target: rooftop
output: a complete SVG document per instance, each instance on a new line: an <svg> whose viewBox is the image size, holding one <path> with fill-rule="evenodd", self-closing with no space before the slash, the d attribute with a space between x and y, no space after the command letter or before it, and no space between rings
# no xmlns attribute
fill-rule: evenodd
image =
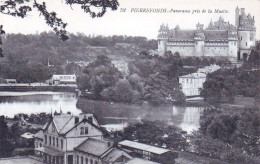
<svg viewBox="0 0 260 164"><path fill-rule="evenodd" d="M36 138L44 139L43 138L44 135L42 130L40 130L33 136Z"/></svg>
<svg viewBox="0 0 260 164"><path fill-rule="evenodd" d="M21 135L22 138L30 139L33 139L34 138L34 134L27 132Z"/></svg>
<svg viewBox="0 0 260 164"><path fill-rule="evenodd" d="M125 163L128 164L159 164L159 163L151 161L144 159L138 158L134 158Z"/></svg>
<svg viewBox="0 0 260 164"><path fill-rule="evenodd" d="M179 77L181 78L206 78L206 74L204 73L192 73L190 74L185 75Z"/></svg>
<svg viewBox="0 0 260 164"><path fill-rule="evenodd" d="M91 138L89 138L86 140L77 147L74 149L76 150L93 155L100 157L101 156L111 148L112 148L113 144L107 141L103 140L99 140Z"/></svg>
<svg viewBox="0 0 260 164"><path fill-rule="evenodd" d="M161 154L171 151L166 149L165 149L149 145L145 144L132 141L126 140L119 142L119 145L125 146L137 149L142 150L149 152L151 152L155 154Z"/></svg>
<svg viewBox="0 0 260 164"><path fill-rule="evenodd" d="M99 128L99 126L94 117L93 114L82 114L78 116L72 116L74 115L61 113L53 116L53 122L59 134L65 134L70 131L70 130L76 126L75 123L75 118L77 117L79 124L85 117L85 120L95 127L98 128ZM44 129L46 129L48 127L49 123L46 125L44 125ZM88 121L91 117L93 121L93 122Z"/></svg>
<svg viewBox="0 0 260 164"><path fill-rule="evenodd" d="M117 148L113 148L110 152L109 150L109 153L105 154L102 158L102 161L110 162L114 162L119 158L122 156L124 156L128 158L128 159L132 159L133 158L124 151Z"/></svg>

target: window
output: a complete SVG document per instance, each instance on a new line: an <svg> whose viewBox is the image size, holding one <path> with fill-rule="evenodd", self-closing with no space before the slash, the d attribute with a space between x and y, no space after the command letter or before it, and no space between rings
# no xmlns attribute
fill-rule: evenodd
<svg viewBox="0 0 260 164"><path fill-rule="evenodd" d="M61 149L63 149L63 139L61 139Z"/></svg>
<svg viewBox="0 0 260 164"><path fill-rule="evenodd" d="M88 164L88 158L85 158L85 164Z"/></svg>
<svg viewBox="0 0 260 164"><path fill-rule="evenodd" d="M91 158L90 163L91 164L93 164L93 160Z"/></svg>
<svg viewBox="0 0 260 164"><path fill-rule="evenodd" d="M88 127L85 127L85 134L88 134Z"/></svg>
<svg viewBox="0 0 260 164"><path fill-rule="evenodd" d="M234 42L234 45L236 45L236 42Z"/></svg>
<svg viewBox="0 0 260 164"><path fill-rule="evenodd" d="M38 142L36 142L35 147L38 148Z"/></svg>
<svg viewBox="0 0 260 164"><path fill-rule="evenodd" d="M80 135L84 135L84 127L81 127L80 130Z"/></svg>
<svg viewBox="0 0 260 164"><path fill-rule="evenodd" d="M55 137L53 137L53 146L55 146Z"/></svg>
<svg viewBox="0 0 260 164"><path fill-rule="evenodd" d="M51 145L51 136L49 136L49 145Z"/></svg>
<svg viewBox="0 0 260 164"><path fill-rule="evenodd" d="M77 154L76 159L76 163L79 164L79 156Z"/></svg>
<svg viewBox="0 0 260 164"><path fill-rule="evenodd" d="M47 144L47 135L45 133L45 144Z"/></svg>
<svg viewBox="0 0 260 164"><path fill-rule="evenodd" d="M97 160L96 162L95 160L95 164L98 164Z"/></svg>
<svg viewBox="0 0 260 164"><path fill-rule="evenodd" d="M88 127L81 127L80 130L80 135L83 135L88 134Z"/></svg>
<svg viewBox="0 0 260 164"><path fill-rule="evenodd" d="M247 43L246 41L246 45L247 47Z"/></svg>
<svg viewBox="0 0 260 164"><path fill-rule="evenodd" d="M242 39L242 35L240 39L241 41Z"/></svg>
<svg viewBox="0 0 260 164"><path fill-rule="evenodd" d="M85 163L84 162L83 157L81 157L81 164Z"/></svg>
<svg viewBox="0 0 260 164"><path fill-rule="evenodd" d="M58 137L57 139L56 137L56 142L58 148L59 146Z"/></svg>
<svg viewBox="0 0 260 164"><path fill-rule="evenodd" d="M40 143L40 147L42 147L42 143Z"/></svg>

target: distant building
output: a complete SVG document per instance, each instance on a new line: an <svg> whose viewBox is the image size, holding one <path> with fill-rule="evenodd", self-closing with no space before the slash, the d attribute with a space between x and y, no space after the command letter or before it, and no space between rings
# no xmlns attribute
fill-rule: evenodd
<svg viewBox="0 0 260 164"><path fill-rule="evenodd" d="M120 142L119 141L119 146L127 151L132 156L139 158L141 158L152 161L167 164L171 164L175 163L175 159L178 158L178 153L174 152L170 150L153 146L145 144L127 140L125 140Z"/></svg>
<svg viewBox="0 0 260 164"><path fill-rule="evenodd" d="M34 134L30 133L31 132L27 132L21 135L21 137L20 144L21 142L22 146L32 148L34 147ZM19 153L19 148L18 151L16 153L20 154Z"/></svg>
<svg viewBox="0 0 260 164"><path fill-rule="evenodd" d="M17 84L17 83L16 79L6 79L6 83L9 84Z"/></svg>
<svg viewBox="0 0 260 164"><path fill-rule="evenodd" d="M164 55L165 52L170 51L174 54L175 52L179 52L182 57L192 56L201 57L209 56L210 57L226 57L233 61L242 59L246 60L253 47L255 46L255 38L256 34L255 19L250 14L246 15L244 8L236 8L235 13L235 25L230 24L229 22L225 22L221 16L218 21L214 22L211 21L205 30L203 24L198 23L195 30L181 30L178 25L173 29L169 29L168 25L161 24L158 36L158 49L159 55Z"/></svg>
<svg viewBox="0 0 260 164"><path fill-rule="evenodd" d="M220 69L221 67L215 64L212 64L212 65L204 67L205 68L199 68L197 72L196 73L192 73L187 75L184 75L179 77L179 83L182 88L183 93L188 97L197 96L201 95L200 94L200 90L203 88L203 84L206 80L206 75L210 73L212 73Z"/></svg>
<svg viewBox="0 0 260 164"><path fill-rule="evenodd" d="M76 76L75 74L73 75L53 75L51 79L46 81L48 82L46 83L53 85L68 84L76 84Z"/></svg>
<svg viewBox="0 0 260 164"><path fill-rule="evenodd" d="M37 148L43 147L43 146L44 140L43 142L44 138L44 135L43 130L39 130L34 136L34 147ZM42 156L43 154L41 152L35 151L35 154L39 156Z"/></svg>
<svg viewBox="0 0 260 164"><path fill-rule="evenodd" d="M179 78L179 82L182 88L183 93L188 97L191 96L199 96L200 94L200 89L204 88L203 87L203 84L206 80L206 74L204 73L192 73L187 75L181 76Z"/></svg>

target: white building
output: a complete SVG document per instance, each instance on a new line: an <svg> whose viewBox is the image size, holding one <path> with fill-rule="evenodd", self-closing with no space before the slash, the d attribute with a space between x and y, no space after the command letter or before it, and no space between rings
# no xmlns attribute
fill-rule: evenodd
<svg viewBox="0 0 260 164"><path fill-rule="evenodd" d="M115 147L113 142L105 140L103 137L103 133L98 123L93 114L81 114L78 116L74 116L69 114L57 113L51 117L49 122L43 127L43 130L35 134L35 155L42 157L43 163L52 164L123 164L133 158L126 152L120 149Z"/></svg>
<svg viewBox="0 0 260 164"><path fill-rule="evenodd" d="M187 96L196 96L200 95L200 89L204 88L203 87L203 84L206 80L206 74L204 73L192 73L187 75L181 76L179 78L179 82L182 88L183 93Z"/></svg>
<svg viewBox="0 0 260 164"><path fill-rule="evenodd" d="M75 74L73 75L53 75L52 77L47 83L54 85L67 84L76 84L76 76Z"/></svg>
<svg viewBox="0 0 260 164"><path fill-rule="evenodd" d="M92 114L84 114L77 116L72 116L74 115L60 113L51 117L50 121L46 124L43 130L44 137L43 138L43 147L35 147L35 151L42 155L43 161L44 163L59 164L73 164L75 159L74 154L74 148L76 147L84 141L89 138L93 138L101 140L103 139L103 134L96 120Z"/></svg>

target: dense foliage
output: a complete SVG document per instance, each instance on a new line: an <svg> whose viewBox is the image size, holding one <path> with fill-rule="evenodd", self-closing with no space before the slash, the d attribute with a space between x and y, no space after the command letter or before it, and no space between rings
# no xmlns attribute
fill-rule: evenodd
<svg viewBox="0 0 260 164"><path fill-rule="evenodd" d="M98 55L106 55L113 59L115 55L117 58L131 58L131 52L138 51L143 48L147 50L152 47L156 47L156 41L147 39L143 37L112 36L111 37L93 36L88 36L81 34L73 35L75 34L70 34L70 39L65 42L59 40L52 31L48 33L44 32L44 33L33 35L11 34L7 34L3 41L3 47L6 57L0 60L0 77L5 78L12 78L17 79L18 82L43 82L52 76L52 74L80 74L84 68L83 68L73 62L76 61L92 62ZM122 43L133 44L133 48L116 47L116 43Z"/></svg>
<svg viewBox="0 0 260 164"><path fill-rule="evenodd" d="M176 150L182 151L186 149L187 148L187 144L185 136L186 133L177 127L173 126L170 126L163 122L157 121L149 121L143 120L142 122L132 125L130 125L127 127L122 131L118 133L115 134L118 135L118 136L120 140L130 140L157 146L160 147L164 146L163 147Z"/></svg>
<svg viewBox="0 0 260 164"><path fill-rule="evenodd" d="M0 116L0 157L8 157L13 155L13 150L16 148L33 148L34 144L32 140L26 141L21 139L21 135L27 132L33 133L33 134L37 132L37 129L33 129L26 126L20 126L19 122L21 114L15 116L13 120L9 120L9 125L7 124L8 120L3 116ZM47 120L45 119L48 115L44 113L42 113L36 116L36 114L30 115L32 116L25 115L25 119L28 120L33 121L33 123L43 123L43 119L45 124ZM37 119L34 118L38 117L37 118Z"/></svg>
<svg viewBox="0 0 260 164"><path fill-rule="evenodd" d="M200 154L217 158L230 162L235 163L258 163L260 160L259 158L260 154L260 145L259 141L260 131L260 116L259 109L255 108L249 109L236 109L236 111L232 110L224 109L205 109L203 116L201 119L201 127L199 131L194 133L193 139L193 143L195 146L193 151Z"/></svg>
<svg viewBox="0 0 260 164"><path fill-rule="evenodd" d="M260 92L260 83L259 79L260 73L260 53L259 49L252 50L252 51L249 57L249 60L244 62L242 67L238 68L228 69L222 69L213 73L208 75L206 81L203 85L203 89L201 92L201 94L207 102L212 104L225 103L229 103L234 101L234 97L238 95L242 95L246 97L258 97Z"/></svg>
<svg viewBox="0 0 260 164"><path fill-rule="evenodd" d="M222 65L228 63L225 61L220 61L210 58L204 58L202 59L194 57L186 58L181 58L178 53L172 54L166 54L162 57L156 55L151 57L147 51L141 51L139 55L135 55L127 64L129 74L125 75L121 74L112 64L110 60L105 56L99 57L85 68L82 75L79 76L78 81L78 85L83 92L88 91L87 97L88 96L95 99L118 102L137 103L149 102L154 105L172 103L181 104L185 104L185 96L182 92L178 80L179 76L191 73L197 71L197 69L214 63L217 63ZM195 67L194 62L198 64Z"/></svg>

